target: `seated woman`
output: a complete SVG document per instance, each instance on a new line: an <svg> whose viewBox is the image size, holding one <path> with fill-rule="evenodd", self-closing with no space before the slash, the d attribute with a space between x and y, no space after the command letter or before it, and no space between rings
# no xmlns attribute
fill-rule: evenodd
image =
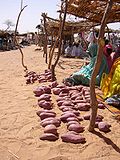
<svg viewBox="0 0 120 160"><path fill-rule="evenodd" d="M104 95L104 98L107 98L112 96L116 94L120 94L120 57L118 57L113 64L109 74L107 75L104 74L104 75L101 81L101 85L100 86L102 91Z"/></svg>
<svg viewBox="0 0 120 160"><path fill-rule="evenodd" d="M92 73L96 59L97 55L97 46L95 42L91 44L88 49L90 53L91 50L91 60L89 64L85 66L84 66L77 72L73 73L70 77L63 80L63 84L64 83L67 85L78 85L82 84L83 85L87 85L88 87L91 77ZM108 73L109 71L108 67L108 63L105 55L103 53L103 56L101 64L98 75L97 74L96 81L96 85L98 85L99 87L101 79L103 73ZM110 54L109 49L107 49L108 46L106 46L106 53L107 55L111 55ZM107 53L108 51L109 53Z"/></svg>

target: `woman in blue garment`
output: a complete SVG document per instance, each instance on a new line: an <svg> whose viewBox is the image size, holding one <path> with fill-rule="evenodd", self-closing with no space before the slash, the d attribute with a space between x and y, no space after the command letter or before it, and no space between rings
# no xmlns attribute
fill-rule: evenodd
<svg viewBox="0 0 120 160"><path fill-rule="evenodd" d="M82 67L79 71L72 74L69 78L65 78L63 81L63 83L65 83L67 85L80 85L80 84L88 86L91 78L92 73L96 59L97 55L97 51L98 45L97 47L96 39L94 39L94 41L88 46L88 50L87 50L91 58L90 63L87 65ZM100 86L98 85L100 85L100 81L103 73L108 73L108 67L105 56L103 55L102 61L99 72L96 78L96 85Z"/></svg>

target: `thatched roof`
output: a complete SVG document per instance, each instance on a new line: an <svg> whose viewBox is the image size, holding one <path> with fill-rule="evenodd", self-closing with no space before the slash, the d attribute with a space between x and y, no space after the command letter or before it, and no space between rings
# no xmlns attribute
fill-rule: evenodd
<svg viewBox="0 0 120 160"><path fill-rule="evenodd" d="M65 25L63 34L66 35L70 35L81 32L81 31L85 31L88 30L93 26L94 26L93 22L89 23L91 22L78 21L80 22L72 22L68 21L70 22L65 22ZM47 31L49 35L53 34L54 35L58 35L58 33L60 25L60 21L56 19L51 18L46 16L47 22Z"/></svg>
<svg viewBox="0 0 120 160"><path fill-rule="evenodd" d="M108 0L68 0L68 6L67 13L75 16L80 18L84 18L87 22L94 22L94 25L96 22L96 25L100 23L102 19ZM111 12L110 11L108 23L116 22L120 22L120 0L113 0L113 6Z"/></svg>
<svg viewBox="0 0 120 160"><path fill-rule="evenodd" d="M79 21L77 22L69 22L71 21L65 22L64 32L62 33L65 35L69 35L83 31L89 31L90 29L91 28L100 25L108 0L68 0L68 4L67 13L76 17L79 17ZM108 23L119 22L120 22L120 0L113 0L113 6L108 18ZM46 15L47 29L48 35L58 35L60 25L60 21L56 19L51 18ZM64 12L64 6L63 9L59 12Z"/></svg>
<svg viewBox="0 0 120 160"><path fill-rule="evenodd" d="M8 37L8 33L4 31L0 30L0 38L5 38L7 35Z"/></svg>

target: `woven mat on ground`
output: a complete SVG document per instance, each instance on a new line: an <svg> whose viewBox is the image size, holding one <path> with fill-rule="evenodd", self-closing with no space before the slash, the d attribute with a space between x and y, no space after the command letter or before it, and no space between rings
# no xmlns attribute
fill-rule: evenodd
<svg viewBox="0 0 120 160"><path fill-rule="evenodd" d="M102 96L102 93L101 92L97 92L97 99L99 99L105 106L112 114L112 116L116 119L120 121L120 109L117 108L113 106L107 104L104 100Z"/></svg>

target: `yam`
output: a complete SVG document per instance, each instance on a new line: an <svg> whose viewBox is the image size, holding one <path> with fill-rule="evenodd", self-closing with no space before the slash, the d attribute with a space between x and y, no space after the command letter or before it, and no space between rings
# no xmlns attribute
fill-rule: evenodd
<svg viewBox="0 0 120 160"><path fill-rule="evenodd" d="M48 86L42 86L43 89L46 94L51 94L51 88Z"/></svg>
<svg viewBox="0 0 120 160"><path fill-rule="evenodd" d="M44 133L40 138L40 140L44 140L55 141L58 139L58 136L54 135L56 134L48 133Z"/></svg>
<svg viewBox="0 0 120 160"><path fill-rule="evenodd" d="M52 113L42 112L44 113L40 113L40 116L41 120L51 117L55 117L57 115Z"/></svg>
<svg viewBox="0 0 120 160"><path fill-rule="evenodd" d="M64 93L69 93L69 89L67 88L61 88L61 92Z"/></svg>
<svg viewBox="0 0 120 160"><path fill-rule="evenodd" d="M69 132L67 133L62 135L61 138L63 142L74 143L74 144L85 143L85 138L80 135L74 134L72 131L71 133Z"/></svg>
<svg viewBox="0 0 120 160"><path fill-rule="evenodd" d="M61 90L60 88L54 88L52 89L53 93L53 94L58 95L60 94Z"/></svg>
<svg viewBox="0 0 120 160"><path fill-rule="evenodd" d="M110 130L111 125L110 125L106 122L99 122L98 125L98 129L101 131L105 132L109 132Z"/></svg>
<svg viewBox="0 0 120 160"><path fill-rule="evenodd" d="M71 121L67 122L67 129L71 124L75 124L79 125L79 122L75 121Z"/></svg>
<svg viewBox="0 0 120 160"><path fill-rule="evenodd" d="M97 115L96 118L96 122L101 122L104 117L101 115Z"/></svg>
<svg viewBox="0 0 120 160"><path fill-rule="evenodd" d="M79 124L71 124L70 126L69 124L68 130L70 131L74 131L78 133L80 133L84 131L84 127L83 127Z"/></svg>
<svg viewBox="0 0 120 160"><path fill-rule="evenodd" d="M64 93L60 92L59 95L59 97L63 97L68 96L68 93Z"/></svg>
<svg viewBox="0 0 120 160"><path fill-rule="evenodd" d="M54 104L49 101L42 100L38 102L39 107L49 110L52 109L52 105Z"/></svg>
<svg viewBox="0 0 120 160"><path fill-rule="evenodd" d="M77 106L80 111L89 111L90 107L90 104L88 103L77 103Z"/></svg>
<svg viewBox="0 0 120 160"><path fill-rule="evenodd" d="M69 117L68 119L67 117L67 122L71 121L75 121L79 122L80 121L76 118L78 117Z"/></svg>
<svg viewBox="0 0 120 160"><path fill-rule="evenodd" d="M81 97L81 93L76 93L78 94L73 94L71 95L71 99L74 100L79 97Z"/></svg>
<svg viewBox="0 0 120 160"><path fill-rule="evenodd" d="M56 126L52 124L48 125L44 128L44 133L51 133L57 135L58 135Z"/></svg>
<svg viewBox="0 0 120 160"><path fill-rule="evenodd" d="M57 81L54 81L50 84L50 88L54 88L58 85Z"/></svg>
<svg viewBox="0 0 120 160"><path fill-rule="evenodd" d="M43 113L51 113L56 115L56 113L50 110L47 110L43 109L45 110L40 110L35 113L40 117L40 114Z"/></svg>
<svg viewBox="0 0 120 160"><path fill-rule="evenodd" d="M75 105L71 102L73 101L65 101L67 100L63 101L62 105L67 106L73 106Z"/></svg>
<svg viewBox="0 0 120 160"><path fill-rule="evenodd" d="M51 96L48 94L42 94L38 99L38 101L44 100L49 101L50 101Z"/></svg>
<svg viewBox="0 0 120 160"><path fill-rule="evenodd" d="M61 121L66 122L67 118L72 117L76 117L76 115L74 113L70 112L64 114L60 117Z"/></svg>
<svg viewBox="0 0 120 160"><path fill-rule="evenodd" d="M99 109L105 109L105 105L103 103L99 103L98 106Z"/></svg>
<svg viewBox="0 0 120 160"><path fill-rule="evenodd" d="M60 84L62 85L57 85L57 88L65 88L67 86Z"/></svg>
<svg viewBox="0 0 120 160"><path fill-rule="evenodd" d="M73 100L72 102L75 104L80 103L86 103L86 100Z"/></svg>
<svg viewBox="0 0 120 160"><path fill-rule="evenodd" d="M42 127L44 127L51 124L55 125L57 127L61 126L60 125L60 121L55 118L52 118L54 119L42 121L41 123Z"/></svg>
<svg viewBox="0 0 120 160"><path fill-rule="evenodd" d="M39 87L37 87L33 89L33 94L34 92L35 96L40 96L45 93L44 92L43 88Z"/></svg>

